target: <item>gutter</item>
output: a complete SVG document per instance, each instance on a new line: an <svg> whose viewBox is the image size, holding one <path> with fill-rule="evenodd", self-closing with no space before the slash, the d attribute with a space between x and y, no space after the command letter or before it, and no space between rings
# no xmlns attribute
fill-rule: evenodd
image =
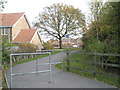
<svg viewBox="0 0 120 90"><path fill-rule="evenodd" d="M13 26L0 26L0 28L4 28L11 27Z"/></svg>

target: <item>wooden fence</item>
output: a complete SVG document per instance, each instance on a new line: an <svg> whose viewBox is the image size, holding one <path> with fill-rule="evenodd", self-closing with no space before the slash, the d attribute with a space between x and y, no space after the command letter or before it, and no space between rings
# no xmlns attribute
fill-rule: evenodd
<svg viewBox="0 0 120 90"><path fill-rule="evenodd" d="M120 62L120 54L115 54L101 53L85 53L81 52L76 54L87 55L92 55L93 56L93 60L89 61L83 60L72 60L69 58L70 54L70 52L65 53L67 54L67 58L66 63L67 61L67 66L66 67L67 71L70 71L70 69L81 71L93 73L93 77L96 77L96 74L101 74L106 75L113 76L118 78L119 76L119 72L118 75L112 74L114 73L109 73L96 71L96 67L99 65L102 65L112 67L120 68L120 63L114 64L113 63L109 63L105 62L104 64L104 62L100 63L102 62L97 62L97 60L96 56L110 56L117 57L118 61ZM84 69L73 67L72 68L70 62L84 63L88 64L92 64L93 65L93 69L91 70Z"/></svg>

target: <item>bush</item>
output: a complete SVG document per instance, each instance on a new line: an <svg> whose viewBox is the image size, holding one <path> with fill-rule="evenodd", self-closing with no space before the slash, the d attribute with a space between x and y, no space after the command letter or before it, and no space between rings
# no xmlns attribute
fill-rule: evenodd
<svg viewBox="0 0 120 90"><path fill-rule="evenodd" d="M2 38L2 62L3 64L8 63L9 63L10 57L10 52L11 54L10 50L11 52L10 48L15 45L11 43L8 41L9 40L3 37Z"/></svg>
<svg viewBox="0 0 120 90"><path fill-rule="evenodd" d="M49 42L45 43L45 41L42 45L46 51L47 50L53 49L53 47Z"/></svg>
<svg viewBox="0 0 120 90"><path fill-rule="evenodd" d="M19 43L21 44L17 44L16 51L14 48L13 52L17 52L26 53L24 52L29 53L36 52L37 49L38 51L38 47L36 45L29 43Z"/></svg>

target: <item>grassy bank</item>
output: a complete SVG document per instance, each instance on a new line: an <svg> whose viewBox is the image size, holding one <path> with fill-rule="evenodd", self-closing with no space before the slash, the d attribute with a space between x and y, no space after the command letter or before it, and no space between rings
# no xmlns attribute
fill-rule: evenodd
<svg viewBox="0 0 120 90"><path fill-rule="evenodd" d="M120 87L120 84L118 82L118 78L117 78L113 76L109 76L105 74L96 74L96 77L93 76L93 73L89 72L82 71L78 70L70 69L70 72L72 72L80 75L86 77L99 81L110 84L116 87ZM86 63L82 63L71 61L70 63L70 67L72 67L80 69L88 70L92 71L94 67L93 68L93 64ZM92 61L93 59L91 56L87 55L81 55L77 53L73 53L75 54L72 54L68 57L72 60L81 60L88 61ZM110 73L108 72L107 72L103 69L98 66L96 66L96 71L99 72ZM61 64L57 64L56 66L55 64L55 67L61 69ZM67 66L67 63L65 58L64 62L64 66ZM64 67L65 72L66 71L66 67Z"/></svg>

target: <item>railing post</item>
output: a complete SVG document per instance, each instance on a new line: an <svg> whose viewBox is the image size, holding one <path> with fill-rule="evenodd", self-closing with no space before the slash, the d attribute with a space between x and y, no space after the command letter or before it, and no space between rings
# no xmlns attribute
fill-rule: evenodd
<svg viewBox="0 0 120 90"><path fill-rule="evenodd" d="M61 66L63 71L64 67L63 61L64 63L63 54L63 49L61 55L62 53L62 59L61 63L62 61L62 66Z"/></svg>
<svg viewBox="0 0 120 90"><path fill-rule="evenodd" d="M93 68L94 71L93 74L94 79L96 76L96 55L94 55ZM96 51L93 52L96 53Z"/></svg>
<svg viewBox="0 0 120 90"><path fill-rule="evenodd" d="M50 69L49 76L49 82L47 83L52 83L52 71L51 58L51 52L49 52L49 71Z"/></svg>
<svg viewBox="0 0 120 90"><path fill-rule="evenodd" d="M36 59L36 75L38 72L38 59Z"/></svg>
<svg viewBox="0 0 120 90"><path fill-rule="evenodd" d="M38 59L36 59L36 75L38 72ZM37 49L36 52L37 53L38 53ZM37 57L37 55L34 56Z"/></svg>
<svg viewBox="0 0 120 90"><path fill-rule="evenodd" d="M12 55L10 55L10 88L12 88Z"/></svg>
<svg viewBox="0 0 120 90"><path fill-rule="evenodd" d="M69 56L69 52L67 51L66 55L67 53L67 71L70 71L70 67Z"/></svg>

